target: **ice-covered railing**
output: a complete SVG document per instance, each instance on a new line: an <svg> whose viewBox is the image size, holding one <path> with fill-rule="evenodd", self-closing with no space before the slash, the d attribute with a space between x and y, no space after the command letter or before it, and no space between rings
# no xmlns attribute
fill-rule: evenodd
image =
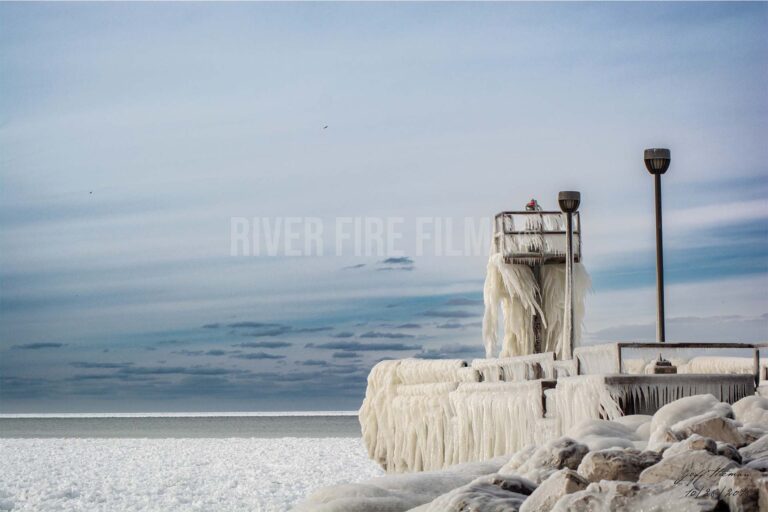
<svg viewBox="0 0 768 512"><path fill-rule="evenodd" d="M503 256L506 263L525 264L533 264L544 263L554 260L564 261L566 249L565 244L565 221L562 212L556 211L504 211L495 216L495 241L497 249ZM574 261L578 262L581 258L581 227L580 216L577 211L573 216L574 225L573 230L574 254Z"/></svg>
<svg viewBox="0 0 768 512"><path fill-rule="evenodd" d="M578 347L574 350L574 357L577 363L578 374L608 374L619 373L619 365L618 346L615 344L603 344L601 345Z"/></svg>

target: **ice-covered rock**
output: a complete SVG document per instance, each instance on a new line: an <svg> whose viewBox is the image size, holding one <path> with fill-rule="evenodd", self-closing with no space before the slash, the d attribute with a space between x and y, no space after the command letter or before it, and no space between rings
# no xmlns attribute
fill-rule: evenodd
<svg viewBox="0 0 768 512"><path fill-rule="evenodd" d="M735 419L745 424L749 424L753 423L757 425L763 425L768 426L768 398L753 395L744 398L733 404L732 407Z"/></svg>
<svg viewBox="0 0 768 512"><path fill-rule="evenodd" d="M708 512L716 510L718 504L718 500L708 495L698 496L687 496L682 493L680 488L670 481L666 481L653 484L642 484L619 481L601 481L589 485L585 490L566 495L557 502L551 512L597 512L638 511L651 510L655 512Z"/></svg>
<svg viewBox="0 0 768 512"><path fill-rule="evenodd" d="M649 443L648 447L651 448L671 441L664 440L668 435L667 429L680 422L707 413L712 413L718 416L729 418L733 418L733 410L729 404L720 402L712 395L696 395L677 400L662 407L655 413L651 422Z"/></svg>
<svg viewBox="0 0 768 512"><path fill-rule="evenodd" d="M412 512L463 512L472 511L495 512L517 512L523 503L536 488L534 483L526 479L516 476L495 474L482 477L437 498L431 502L413 509Z"/></svg>
<svg viewBox="0 0 768 512"><path fill-rule="evenodd" d="M736 463L741 464L743 460L742 457L737 448L732 445L726 443L718 442L716 446L716 453L720 455L735 461Z"/></svg>
<svg viewBox="0 0 768 512"><path fill-rule="evenodd" d="M718 455L714 455L704 450L696 450L682 452L662 459L659 463L649 467L641 473L638 482L643 483L655 483L670 480L678 484L681 493L694 489L714 489L722 476L729 471L740 467L732 460Z"/></svg>
<svg viewBox="0 0 768 512"><path fill-rule="evenodd" d="M734 471L720 478L718 485L720 499L727 504L731 512L749 512L758 510L758 481L762 478L763 474L755 470L742 468Z"/></svg>
<svg viewBox="0 0 768 512"><path fill-rule="evenodd" d="M589 451L587 446L567 437L563 437L548 442L534 450L529 459L519 465L513 464L506 465L498 471L502 474L519 474L537 483L542 482L555 471L562 468L577 469L583 458Z"/></svg>
<svg viewBox="0 0 768 512"><path fill-rule="evenodd" d="M749 424L743 426L739 428L739 432L741 433L745 440L745 444L751 444L765 435L768 434L768 424L765 424L764 427L753 424Z"/></svg>
<svg viewBox="0 0 768 512"><path fill-rule="evenodd" d="M392 512L405 511L428 502L442 495L471 482L481 476L495 473L508 461L508 457L501 457L478 463L469 463L453 466L445 470L407 474L390 475L372 479L359 483L345 484L321 488L295 507L293 512Z"/></svg>
<svg viewBox="0 0 768 512"><path fill-rule="evenodd" d="M717 443L712 439L696 434L694 434L689 437L670 446L663 452L663 457L666 458L685 452L695 450L704 450L713 454L717 454Z"/></svg>
<svg viewBox="0 0 768 512"><path fill-rule="evenodd" d="M601 480L618 480L635 482L643 470L659 462L661 455L656 452L649 451L643 452L633 449L608 449L588 453L583 459L578 468L578 473L590 482L597 482Z"/></svg>
<svg viewBox="0 0 768 512"><path fill-rule="evenodd" d="M757 459L768 457L768 435L766 435L748 445L739 449L740 454L745 462L751 461Z"/></svg>
<svg viewBox="0 0 768 512"><path fill-rule="evenodd" d="M610 421L606 420L593 419L581 422L567 432L568 436L586 445L592 451L611 448L635 448L635 443L643 440L636 432L632 425L626 425L617 420Z"/></svg>
<svg viewBox="0 0 768 512"><path fill-rule="evenodd" d="M548 512L562 496L585 489L590 483L575 471L565 468L555 472L537 487L537 488L522 505L519 512Z"/></svg>
<svg viewBox="0 0 768 512"><path fill-rule="evenodd" d="M768 510L768 477L763 477L758 482L758 510Z"/></svg>
<svg viewBox="0 0 768 512"><path fill-rule="evenodd" d="M671 429L679 435L684 437L688 437L694 434L698 434L704 437L708 437L716 441L722 442L737 446L742 446L746 444L744 436L738 430L739 425L734 420L724 417L713 411L686 419L672 425Z"/></svg>

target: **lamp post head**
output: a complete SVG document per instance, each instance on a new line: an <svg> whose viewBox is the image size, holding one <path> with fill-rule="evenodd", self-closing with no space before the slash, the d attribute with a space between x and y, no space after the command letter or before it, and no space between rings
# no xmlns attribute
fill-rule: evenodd
<svg viewBox="0 0 768 512"><path fill-rule="evenodd" d="M558 202L561 209L564 213L573 213L577 211L580 204L580 192L576 191L561 191L558 195Z"/></svg>
<svg viewBox="0 0 768 512"><path fill-rule="evenodd" d="M647 170L652 174L664 174L669 167L671 159L670 149L661 148L653 148L644 150L644 160Z"/></svg>

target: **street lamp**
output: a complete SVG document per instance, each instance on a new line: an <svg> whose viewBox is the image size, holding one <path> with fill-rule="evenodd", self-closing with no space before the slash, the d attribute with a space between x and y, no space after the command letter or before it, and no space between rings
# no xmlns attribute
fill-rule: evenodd
<svg viewBox="0 0 768 512"><path fill-rule="evenodd" d="M664 285L662 226L662 209L661 186L661 175L665 173L669 167L671 159L670 150L662 148L654 148L644 150L644 160L647 170L654 176L655 190L656 243L657 300L657 342L665 342Z"/></svg>
<svg viewBox="0 0 768 512"><path fill-rule="evenodd" d="M566 226L565 225L566 243L566 263L565 261L566 275L565 290L563 350L563 359L572 359L574 340L573 290L573 235L572 222L573 214L577 211L580 204L580 192L576 191L560 191L558 197L558 202L561 209L565 214Z"/></svg>

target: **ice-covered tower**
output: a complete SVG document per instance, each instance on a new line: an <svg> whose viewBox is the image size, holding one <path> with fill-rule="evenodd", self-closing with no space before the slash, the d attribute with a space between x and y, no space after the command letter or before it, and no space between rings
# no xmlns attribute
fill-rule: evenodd
<svg viewBox="0 0 768 512"><path fill-rule="evenodd" d="M494 230L484 291L486 309L483 327L483 335L487 357L494 357L497 349L497 331L500 311L503 316L504 338L500 355L504 357L553 351L558 357L569 356L564 338L566 235L565 217L561 211L543 211L533 198L526 206L525 210L500 212L495 217ZM574 339L579 341L584 309L584 296L590 285L588 276L581 262L581 217L576 211L573 215L573 256L574 260L573 311Z"/></svg>

